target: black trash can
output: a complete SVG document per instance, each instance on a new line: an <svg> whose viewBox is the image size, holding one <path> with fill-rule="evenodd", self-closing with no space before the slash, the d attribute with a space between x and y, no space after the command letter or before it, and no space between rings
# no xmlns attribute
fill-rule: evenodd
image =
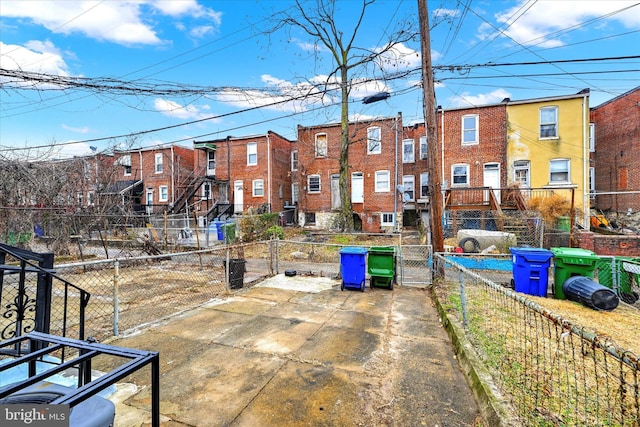
<svg viewBox="0 0 640 427"><path fill-rule="evenodd" d="M229 259L229 270L228 274L230 286L231 289L239 289L243 287L246 260L242 259ZM226 268L226 260L224 260L225 270Z"/></svg>
<svg viewBox="0 0 640 427"><path fill-rule="evenodd" d="M562 286L563 292L568 299L578 302L588 307L598 310L602 310L609 311L615 309L619 304L619 298L613 290L599 284L589 277L579 276L573 276L566 280Z"/></svg>

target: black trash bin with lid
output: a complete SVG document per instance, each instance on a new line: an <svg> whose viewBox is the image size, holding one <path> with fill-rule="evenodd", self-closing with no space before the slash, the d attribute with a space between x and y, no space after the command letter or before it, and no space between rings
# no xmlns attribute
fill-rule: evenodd
<svg viewBox="0 0 640 427"><path fill-rule="evenodd" d="M598 310L610 311L616 308L619 304L619 299L614 291L596 282L592 278L581 276L574 276L567 279L562 286L564 295L570 300L578 302L588 307Z"/></svg>
<svg viewBox="0 0 640 427"><path fill-rule="evenodd" d="M229 262L228 274L230 287L232 289L239 289L243 287L246 260L242 259L238 259L232 258ZM226 268L226 260L224 260L225 270Z"/></svg>

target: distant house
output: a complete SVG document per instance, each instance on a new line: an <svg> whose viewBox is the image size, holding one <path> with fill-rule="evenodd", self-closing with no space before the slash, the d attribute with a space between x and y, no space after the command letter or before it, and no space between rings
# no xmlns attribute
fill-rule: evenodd
<svg viewBox="0 0 640 427"><path fill-rule="evenodd" d="M574 208L581 214L576 216L577 223L584 226L589 224L590 202L588 189L589 159L589 90L585 89L577 94L506 102L507 150L506 162L508 166L507 185L518 183L521 187L542 188L558 188L573 189Z"/></svg>
<svg viewBox="0 0 640 427"><path fill-rule="evenodd" d="M592 159L590 180L594 205L600 210L623 214L640 211L640 86L589 110L592 126L590 145Z"/></svg>
<svg viewBox="0 0 640 427"><path fill-rule="evenodd" d="M293 198L291 181L292 171L292 154L295 150L295 142L288 139L270 130L267 134L236 137L228 137L223 139L194 142L195 155L194 160L195 177L191 184L191 198L190 203L196 211L210 220L234 214L240 214L248 211L277 212L283 211L285 205L292 203Z"/></svg>
<svg viewBox="0 0 640 427"><path fill-rule="evenodd" d="M193 179L193 170L194 154L192 149L176 145L164 146L165 145L138 149L115 152L115 164L120 167L119 177L113 187L112 193L116 190L125 200L139 201L145 213L150 214L168 211L185 190L186 184Z"/></svg>
<svg viewBox="0 0 640 427"><path fill-rule="evenodd" d="M374 232L398 230L401 225L402 202L397 195L403 184L402 165L402 149L400 143L402 124L402 116L385 118L349 123L350 142L349 153L348 184L356 229L368 232ZM339 188L340 167L339 160L341 129L340 123L313 126L298 126L298 148L297 153L298 175L298 204L299 208L298 221L302 226L320 228L331 228L337 219L342 205Z"/></svg>

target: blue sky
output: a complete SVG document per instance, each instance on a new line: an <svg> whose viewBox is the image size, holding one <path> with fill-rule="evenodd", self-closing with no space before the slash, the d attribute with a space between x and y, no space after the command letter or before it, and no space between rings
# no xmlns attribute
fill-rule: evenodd
<svg viewBox="0 0 640 427"><path fill-rule="evenodd" d="M334 69L327 51L314 44L315 40L297 28L274 31L277 13L292 11L292 0L162 1L0 0L0 68L8 72L0 76L0 155L39 155L53 144L57 156L91 154L90 146L104 153L115 147L138 147L171 143L192 146L192 141L258 134L271 130L295 141L297 125L314 125L339 121L336 92L305 99L299 98ZM556 63L552 61L640 56L640 0L428 0L437 103L445 108L496 103L507 97L516 100L571 94L590 87L592 107L640 85L640 58ZM418 38L395 47L379 68L354 69L350 76L360 84L351 91L351 118L390 117L402 112L404 123L423 122L422 91L420 85L420 43ZM384 47L388 35L406 22L418 29L417 0L377 0L367 8L354 46L372 51ZM84 78L95 83L120 85L123 81L138 89L157 89L144 92L95 91L15 79L23 76ZM363 2L357 0L336 0L337 27L348 35ZM362 104L362 97L386 90L392 95L382 102ZM172 93L158 93L159 88L172 88ZM310 8L317 2L300 0Z"/></svg>

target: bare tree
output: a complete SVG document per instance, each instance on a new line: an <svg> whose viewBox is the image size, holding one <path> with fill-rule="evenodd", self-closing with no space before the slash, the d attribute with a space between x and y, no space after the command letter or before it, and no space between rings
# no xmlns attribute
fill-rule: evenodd
<svg viewBox="0 0 640 427"><path fill-rule="evenodd" d="M383 61L389 57L396 57L393 50L399 45L414 39L417 35L414 29L414 20L399 21L395 30L388 34L381 34L381 40L386 39L380 47L372 49L355 46L356 35L364 24L367 8L374 4L376 0L363 0L359 14L353 16L352 25L348 33L338 26L338 19L336 6L337 0L316 0L309 2L296 1L295 6L278 17L274 31L284 27L300 29L313 39L315 44L327 49L333 60L333 66L326 78L325 87L329 88L339 86L341 101L341 136L339 158L339 185L341 205L341 221L345 231L352 232L354 227L348 174L349 164L349 147L352 142L349 133L349 95L352 89L358 83L351 79L350 73L366 72L372 66L384 74ZM376 27L384 29L385 23L375 22ZM316 56L320 53L316 48ZM340 18L344 21L344 15Z"/></svg>

